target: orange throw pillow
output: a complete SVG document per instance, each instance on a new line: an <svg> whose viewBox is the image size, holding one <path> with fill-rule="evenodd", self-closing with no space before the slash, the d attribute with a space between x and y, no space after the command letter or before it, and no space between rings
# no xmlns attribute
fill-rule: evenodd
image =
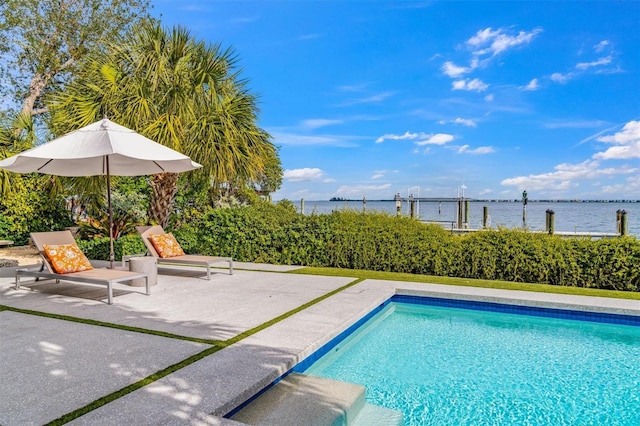
<svg viewBox="0 0 640 426"><path fill-rule="evenodd" d="M92 265L76 244L70 244L66 245L43 245L44 251L46 256L49 260L53 268L56 273L63 274L84 271L93 269Z"/></svg>
<svg viewBox="0 0 640 426"><path fill-rule="evenodd" d="M149 238L153 245L155 249L161 258L168 258L172 257L181 256L185 254L184 252L175 238L171 233L162 234L150 235Z"/></svg>

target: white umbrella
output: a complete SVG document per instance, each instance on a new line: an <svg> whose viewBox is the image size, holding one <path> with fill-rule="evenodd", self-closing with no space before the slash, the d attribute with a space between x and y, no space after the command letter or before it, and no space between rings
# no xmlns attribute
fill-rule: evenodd
<svg viewBox="0 0 640 426"><path fill-rule="evenodd" d="M102 120L67 134L61 137L0 161L0 168L19 173L37 172L47 174L63 176L88 176L105 175L107 179L107 192L110 238L110 263L113 268L114 258L111 203L110 176L139 176L167 172L176 173L188 171L203 167L183 154L155 142L130 129L117 124L105 118Z"/></svg>

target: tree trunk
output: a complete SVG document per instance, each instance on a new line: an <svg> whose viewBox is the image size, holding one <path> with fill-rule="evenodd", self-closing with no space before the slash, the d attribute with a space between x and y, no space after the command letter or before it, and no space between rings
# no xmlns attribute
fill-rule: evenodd
<svg viewBox="0 0 640 426"><path fill-rule="evenodd" d="M48 111L46 107L45 108L35 109L36 102L41 98L46 88L52 80L59 72L64 71L71 67L76 61L75 57L71 56L56 69L53 69L45 73L36 73L32 78L30 82L28 95L25 97L21 111L24 114L32 116L43 114Z"/></svg>
<svg viewBox="0 0 640 426"><path fill-rule="evenodd" d="M24 98L22 109L22 113L29 116L33 115L34 107L36 102L42 95L46 86L48 83L49 79L45 76L41 74L35 74L32 79L29 86L29 91L28 95Z"/></svg>
<svg viewBox="0 0 640 426"><path fill-rule="evenodd" d="M167 227L174 198L178 188L177 186L178 174L174 173L162 173L153 175L150 182L152 189L152 197L150 201L149 214L149 219L157 223L163 227Z"/></svg>

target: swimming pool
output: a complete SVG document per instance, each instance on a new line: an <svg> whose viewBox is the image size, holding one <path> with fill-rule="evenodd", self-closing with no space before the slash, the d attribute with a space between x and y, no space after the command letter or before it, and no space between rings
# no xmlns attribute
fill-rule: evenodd
<svg viewBox="0 0 640 426"><path fill-rule="evenodd" d="M420 304L388 302L361 326L333 348L327 347L298 366L295 371L361 384L367 387L367 402L404 412L406 425L479 424L581 424L640 425L640 322L638 318L608 314L596 314L540 308L524 308L481 302L451 303L458 308L429 305L429 298L404 298ZM586 321L561 318L580 318Z"/></svg>

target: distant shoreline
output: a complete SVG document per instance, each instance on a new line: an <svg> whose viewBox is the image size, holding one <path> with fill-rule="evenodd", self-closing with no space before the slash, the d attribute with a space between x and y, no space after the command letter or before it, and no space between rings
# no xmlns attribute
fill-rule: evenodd
<svg viewBox="0 0 640 426"><path fill-rule="evenodd" d="M527 203L640 203L640 199L636 200L575 200L563 199L559 200L545 199L527 199ZM523 199L485 199L463 198L461 199L473 202L502 202L511 203L516 202L520 203ZM437 201L453 202L458 200L461 198L425 198L414 197L415 200L426 202L439 202ZM362 202L364 199L353 199L334 198L327 200L307 200L310 202L318 201L335 202ZM366 199L366 202L394 202L396 199ZM408 201L409 197L403 197L401 201Z"/></svg>

